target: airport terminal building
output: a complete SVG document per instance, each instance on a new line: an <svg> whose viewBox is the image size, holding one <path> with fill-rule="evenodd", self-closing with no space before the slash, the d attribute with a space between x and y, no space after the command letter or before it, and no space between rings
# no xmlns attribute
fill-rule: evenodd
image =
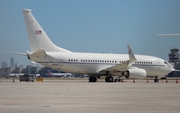
<svg viewBox="0 0 180 113"><path fill-rule="evenodd" d="M168 54L169 58L169 61L173 66L176 70L180 70L180 54L178 53L179 51L179 49L175 48L170 49L171 53ZM170 77L180 77L180 72L172 72L167 75Z"/></svg>
<svg viewBox="0 0 180 113"><path fill-rule="evenodd" d="M49 70L54 73L60 73L60 71L51 69L51 68L40 66L36 66L28 65L24 68L21 66L16 66L4 67L0 69L0 76L3 77L11 76L15 76L22 73L25 74L41 74L39 75L44 76L46 75L47 77L48 70Z"/></svg>

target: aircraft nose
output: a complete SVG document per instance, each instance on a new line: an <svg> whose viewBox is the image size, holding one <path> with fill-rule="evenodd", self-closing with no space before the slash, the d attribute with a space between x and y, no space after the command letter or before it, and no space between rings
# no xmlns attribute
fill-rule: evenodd
<svg viewBox="0 0 180 113"><path fill-rule="evenodd" d="M175 70L171 64L166 60L167 66L169 68L170 72L174 71Z"/></svg>

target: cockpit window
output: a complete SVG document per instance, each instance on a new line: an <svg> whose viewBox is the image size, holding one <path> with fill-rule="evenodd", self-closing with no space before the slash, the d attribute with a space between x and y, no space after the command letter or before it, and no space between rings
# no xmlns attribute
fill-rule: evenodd
<svg viewBox="0 0 180 113"><path fill-rule="evenodd" d="M164 62L164 64L167 64L167 62Z"/></svg>

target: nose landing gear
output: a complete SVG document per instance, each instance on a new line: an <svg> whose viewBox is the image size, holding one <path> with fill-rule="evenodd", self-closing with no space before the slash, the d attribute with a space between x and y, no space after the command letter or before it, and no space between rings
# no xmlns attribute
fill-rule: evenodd
<svg viewBox="0 0 180 113"><path fill-rule="evenodd" d="M154 82L159 82L159 80L157 76L155 76Z"/></svg>

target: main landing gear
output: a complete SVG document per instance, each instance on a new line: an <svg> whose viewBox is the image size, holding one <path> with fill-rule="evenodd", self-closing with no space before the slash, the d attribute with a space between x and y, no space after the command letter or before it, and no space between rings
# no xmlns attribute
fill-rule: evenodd
<svg viewBox="0 0 180 113"><path fill-rule="evenodd" d="M115 79L111 76L106 76L105 81L108 82L113 82L114 80ZM89 78L89 82L96 82L97 81L97 77L95 76L90 76Z"/></svg>
<svg viewBox="0 0 180 113"><path fill-rule="evenodd" d="M113 82L114 79L109 72L110 71L106 71L106 76L105 81L108 82Z"/></svg>
<svg viewBox="0 0 180 113"><path fill-rule="evenodd" d="M113 81L116 82L122 82L123 80L123 76L119 76Z"/></svg>
<svg viewBox="0 0 180 113"><path fill-rule="evenodd" d="M154 82L159 82L159 80L157 76L155 76Z"/></svg>

